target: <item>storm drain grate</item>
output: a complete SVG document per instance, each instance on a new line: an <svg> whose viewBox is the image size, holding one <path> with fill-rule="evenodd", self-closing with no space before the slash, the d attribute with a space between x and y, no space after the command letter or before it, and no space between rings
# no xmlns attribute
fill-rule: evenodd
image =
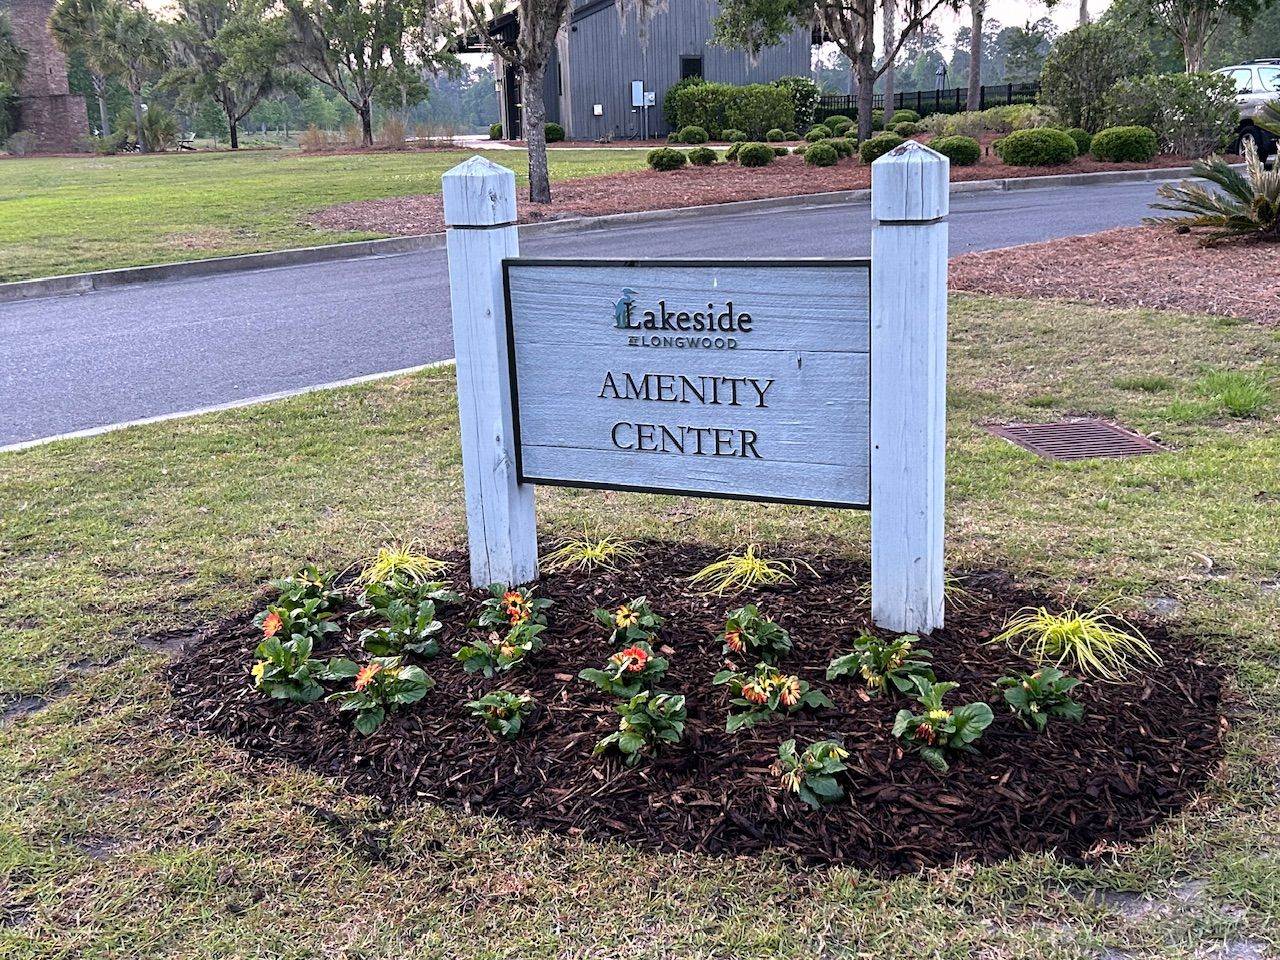
<svg viewBox="0 0 1280 960"><path fill-rule="evenodd" d="M1102 420L1079 420L1044 424L993 424L986 427L988 431L1038 455L1049 459L1065 461L1104 457L1115 458L1163 452L1167 449L1137 433Z"/></svg>

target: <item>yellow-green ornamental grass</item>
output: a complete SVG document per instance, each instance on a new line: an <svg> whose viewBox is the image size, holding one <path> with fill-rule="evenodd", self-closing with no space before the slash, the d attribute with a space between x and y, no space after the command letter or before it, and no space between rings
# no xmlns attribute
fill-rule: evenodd
<svg viewBox="0 0 1280 960"><path fill-rule="evenodd" d="M731 553L710 564L690 577L688 582L693 586L703 588L705 593L720 596L739 593L754 587L794 583L798 567L804 566L813 572L811 567L802 561L789 558L767 559L756 554L756 548L753 544L747 546L743 554Z"/></svg>
<svg viewBox="0 0 1280 960"><path fill-rule="evenodd" d="M601 569L616 570L618 563L636 559L641 555L636 542L605 536L595 539L585 533L581 536L569 537L562 540L559 546L541 558L539 566L543 572L551 573L569 570L588 572Z"/></svg>
<svg viewBox="0 0 1280 960"><path fill-rule="evenodd" d="M1053 614L1044 607L1024 608L1010 619L1001 633L992 639L992 643L1007 643L1038 663L1046 663L1071 669L1107 681L1120 681L1133 669L1141 664L1158 665L1161 661L1149 643L1131 623L1101 606L1083 612L1072 610Z"/></svg>

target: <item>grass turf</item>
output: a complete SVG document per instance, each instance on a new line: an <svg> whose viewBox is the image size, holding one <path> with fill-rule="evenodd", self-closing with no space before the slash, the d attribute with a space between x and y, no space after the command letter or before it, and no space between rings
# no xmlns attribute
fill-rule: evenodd
<svg viewBox="0 0 1280 960"><path fill-rule="evenodd" d="M16 958L147 956L185 957L924 957L1257 956L1280 945L1280 737L1275 718L1280 695L1280 445L1274 396L1247 418L1232 417L1205 386L1205 376L1233 370L1268 388L1280 364L1280 337L1267 330L1149 312L961 297L952 301L948 555L951 567L1006 566L1027 582L1092 600L1122 594L1128 606L1169 609L1233 672L1227 763L1204 797L1141 845L1098 851L1103 865L1089 871L1040 855L986 868L959 865L889 882L847 868L794 873L779 861L668 856L526 833L496 819L463 816L426 806L392 812L306 772L249 760L219 743L178 737L167 724L160 656L139 649L136 639L248 606L266 577L288 573L309 559L337 567L409 535L441 547L463 541L460 465L450 369L0 456L0 690L10 698L41 693L52 705L0 729L0 955ZM538 492L543 532L687 537L718 544L796 542L863 555L868 547L865 513L550 489ZM1044 419L1098 413L1156 433L1177 452L1122 461L1047 464L983 432L981 421Z"/></svg>
<svg viewBox="0 0 1280 960"><path fill-rule="evenodd" d="M0 281L372 238L378 234L313 230L300 222L305 214L336 203L388 197L439 193L442 174L473 153L461 150L313 155L288 150L274 151L16 159L0 161ZM642 168L645 152L628 150L561 149L549 153L553 181ZM528 182L524 151L489 151L485 156L516 171L519 184Z"/></svg>

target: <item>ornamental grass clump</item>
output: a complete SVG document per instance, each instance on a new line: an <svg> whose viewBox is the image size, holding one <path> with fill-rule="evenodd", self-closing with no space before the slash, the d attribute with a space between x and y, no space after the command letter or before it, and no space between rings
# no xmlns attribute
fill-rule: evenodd
<svg viewBox="0 0 1280 960"><path fill-rule="evenodd" d="M1007 622L1003 631L989 642L1007 644L1037 663L1060 667L1067 665L1082 673L1108 681L1120 681L1139 664L1158 665L1162 662L1147 640L1127 621L1100 605L1089 611L1070 610L1053 614L1044 607L1022 609Z"/></svg>
<svg viewBox="0 0 1280 960"><path fill-rule="evenodd" d="M1192 165L1192 174L1213 184L1220 189L1210 189L1195 183L1163 184L1156 191L1163 200L1150 204L1155 209L1185 213L1190 216L1145 218L1146 223L1212 228L1202 241L1207 245L1226 239L1244 239L1280 242L1280 162L1275 163L1270 171L1265 168L1254 141L1246 138L1243 145L1245 171L1239 172L1218 156L1205 161L1197 160Z"/></svg>
<svg viewBox="0 0 1280 960"><path fill-rule="evenodd" d="M750 674L727 670L717 673L713 680L714 684L728 686L730 711L726 725L726 732L730 733L772 718L781 713L791 714L806 708L815 709L834 706L832 702L823 692L812 689L807 682L794 675L787 675L766 663L759 663Z"/></svg>
<svg viewBox="0 0 1280 960"><path fill-rule="evenodd" d="M911 693L915 691L915 678L919 677L932 682L935 678L930 662L933 655L928 649L914 648L918 638L909 634L892 641L887 641L870 634L863 633L854 641L854 652L835 659L828 666L825 678L829 681L856 675L863 679L871 695L876 696L892 691Z"/></svg>
<svg viewBox="0 0 1280 960"><path fill-rule="evenodd" d="M797 751L796 739L789 739L780 744L775 772L779 774L782 788L796 795L814 811L845 798L845 791L838 778L849 769L844 761L848 758L848 752L837 741L827 740L815 742L801 752Z"/></svg>
<svg viewBox="0 0 1280 960"><path fill-rule="evenodd" d="M723 645L723 651L727 656L746 655L766 664L775 664L791 650L792 642L789 633L777 624L765 618L754 604L749 604L729 613L724 629L717 638Z"/></svg>
<svg viewBox="0 0 1280 960"><path fill-rule="evenodd" d="M338 703L340 712L355 712L355 730L366 736L372 734L384 721L388 712L421 700L434 685L432 680L420 667L404 665L400 657L375 657L362 666L348 660L332 660L325 671L325 679L354 679L353 689L332 694L327 699Z"/></svg>
<svg viewBox="0 0 1280 960"><path fill-rule="evenodd" d="M1083 716L1083 707L1072 699L1072 692L1082 683L1077 679L1068 677L1055 668L1045 667L1032 673L1000 678L996 685L1004 690L1004 698L1011 710L1028 728L1038 732L1044 732L1050 718L1061 717L1079 721Z"/></svg>
<svg viewBox="0 0 1280 960"><path fill-rule="evenodd" d="M689 578L689 583L696 587L706 587L705 593L720 596L729 593L736 594L755 587L794 584L798 568L802 565L817 575L807 563L789 558L767 559L758 555L754 545L748 545L742 554L730 553L705 567Z"/></svg>
<svg viewBox="0 0 1280 960"><path fill-rule="evenodd" d="M593 538L584 533L581 537L570 537L562 540L557 548L540 559L540 566L546 572L552 573L567 570L583 572L592 572L596 570L616 570L618 562L628 562L639 558L641 554L635 542L609 537Z"/></svg>
<svg viewBox="0 0 1280 960"><path fill-rule="evenodd" d="M653 642L659 630L665 621L651 609L646 597L640 596L627 601L614 610L597 608L592 612L596 621L610 631L610 640L616 646L628 645L640 642Z"/></svg>
<svg viewBox="0 0 1280 960"><path fill-rule="evenodd" d="M507 691L495 691L466 704L472 715L480 719L488 731L496 737L506 740L514 739L521 731L535 704L533 697L528 694L517 694Z"/></svg>
<svg viewBox="0 0 1280 960"><path fill-rule="evenodd" d="M976 753L974 745L994 719L990 705L982 702L962 705L950 711L942 704L945 695L958 688L958 684L949 682L935 683L923 677L914 677L913 682L918 692L916 700L923 708L923 713L918 714L909 709L901 709L896 716L892 732L904 745L917 751L929 766L939 772L946 772L949 768L949 757L960 752Z"/></svg>
<svg viewBox="0 0 1280 960"><path fill-rule="evenodd" d="M620 716L618 729L601 740L594 749L593 755L598 755L615 748L627 766L634 766L646 755L651 755L663 745L677 744L682 739L687 715L685 697L680 695L643 691L613 708Z"/></svg>
<svg viewBox="0 0 1280 960"><path fill-rule="evenodd" d="M410 541L400 545L381 547L375 556L366 561L357 582L361 584L384 583L395 581L419 583L436 580L447 566L443 561L433 558L421 551L415 542Z"/></svg>
<svg viewBox="0 0 1280 960"><path fill-rule="evenodd" d="M665 676L669 663L667 659L656 655L648 642L639 641L611 655L602 669L586 668L578 674L579 678L595 684L603 693L629 699L644 690L650 689Z"/></svg>

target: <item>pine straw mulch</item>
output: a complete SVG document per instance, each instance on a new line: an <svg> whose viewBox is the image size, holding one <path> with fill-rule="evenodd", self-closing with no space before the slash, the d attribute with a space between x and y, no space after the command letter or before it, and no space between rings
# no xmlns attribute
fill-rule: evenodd
<svg viewBox="0 0 1280 960"><path fill-rule="evenodd" d="M527 187L520 189L517 206L521 222L526 222L666 209L870 188L870 166L855 159L846 159L829 168L808 167L799 155L779 158L765 168L744 168L736 164L719 163L710 167L689 167L661 174L647 169L562 181L552 184L553 204L548 207L529 203ZM307 216L304 222L313 228L336 231L365 231L391 235L418 235L444 231L442 196L409 196L345 203L323 209ZM1055 167L1017 167L1004 164L990 152L988 144L978 165L951 168L952 182L1120 170L1187 166L1185 158L1161 156L1144 163L1102 163L1085 156Z"/></svg>
<svg viewBox="0 0 1280 960"><path fill-rule="evenodd" d="M553 599L546 649L532 658L531 668L491 680L465 674L452 657L481 598L470 594L465 609L447 616L441 655L422 664L437 683L425 700L392 717L370 738L360 737L330 704L293 705L264 698L250 689L249 672L258 635L248 613L215 626L170 669L174 719L190 734L220 737L262 759L293 762L391 802L424 800L467 811L503 815L524 828L634 843L648 848L740 855L779 850L801 862L852 864L892 875L962 859L988 863L1025 851L1053 850L1069 860L1089 860L1100 844L1138 839L1193 798L1220 763L1220 669L1200 661L1193 643L1149 622L1143 628L1165 661L1122 685L1091 683L1082 688L1083 722L1057 721L1040 737L1025 730L1004 705L992 683L1029 665L1003 646L985 644L1014 609L1040 599L1024 594L998 573L967 577L968 599L948 612L948 626L928 640L939 677L960 682L959 698L987 700L997 714L976 755L962 758L942 777L899 748L889 731L904 698L868 699L855 681L826 682L826 663L849 650L853 632L869 626L865 568L835 556L811 556L796 585L729 600L694 594L684 579L716 557L705 548L650 544L642 562L613 573L559 574L543 580L540 593ZM684 742L629 770L615 757L592 759L592 747L618 722L610 699L575 677L581 668L600 665L612 650L590 611L643 593L667 619L661 643L672 664L662 687L688 696L689 718ZM715 638L727 611L751 598L791 632L796 646L782 665L831 695L837 709L802 713L727 736L725 690L710 683L725 662ZM851 752L848 800L817 813L780 789L773 767L779 743L791 736L802 743L838 737ZM491 740L462 704L496 688L531 691L540 705L522 736L510 743ZM350 628L321 655L359 656ZM453 570L465 570L465 558L454 557Z"/></svg>
<svg viewBox="0 0 1280 960"><path fill-rule="evenodd" d="M949 284L952 289L995 295L1028 298L1052 298L1240 318L1272 326L1280 323L1280 245L1237 241L1205 247L1195 233L1180 234L1167 225L1120 229L1010 248L963 254L950 260Z"/></svg>

